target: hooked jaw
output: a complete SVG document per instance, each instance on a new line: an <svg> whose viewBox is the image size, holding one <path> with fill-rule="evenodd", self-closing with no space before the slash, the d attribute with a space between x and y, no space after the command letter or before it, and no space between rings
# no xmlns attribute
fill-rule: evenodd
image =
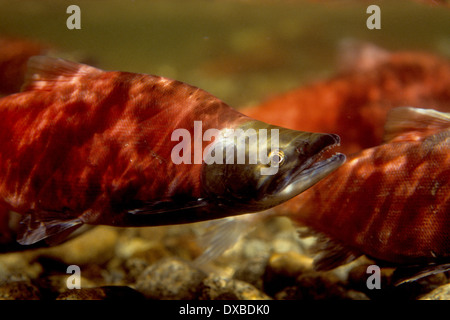
<svg viewBox="0 0 450 320"><path fill-rule="evenodd" d="M313 133L307 138L307 143L303 142L298 143L295 150L301 164L293 168L284 174L284 182L280 187L277 192L273 193L276 202L281 203L290 199L301 193L309 188L341 166L345 162L346 158L344 154L338 153L332 154L334 148L340 146L340 139L338 135L334 134L329 134Z"/></svg>
<svg viewBox="0 0 450 320"><path fill-rule="evenodd" d="M203 164L202 183L206 198L213 199L212 202L221 208L227 208L228 212L235 214L262 211L280 204L294 197L307 189L332 172L345 162L345 156L341 154L331 155L327 152L340 144L340 138L336 134L330 134L303 132L279 127L256 121L251 121L239 127L246 139L241 138L230 140L233 148L239 151L231 153L233 157L229 163L227 157L222 163L216 162ZM239 163L238 153L242 149L246 151L244 163ZM255 153L259 156L257 163L250 163L251 156ZM223 157L228 156L228 153L219 148L219 160ZM214 157L218 154L214 153Z"/></svg>

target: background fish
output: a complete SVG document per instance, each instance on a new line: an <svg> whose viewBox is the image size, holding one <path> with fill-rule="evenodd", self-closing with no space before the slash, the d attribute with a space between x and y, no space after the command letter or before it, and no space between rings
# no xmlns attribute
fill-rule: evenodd
<svg viewBox="0 0 450 320"><path fill-rule="evenodd" d="M336 133L341 137L340 151L348 154L379 145L383 138L383 129L388 111L394 107L407 106L433 109L446 112L450 111L450 64L447 59L421 52L407 51L393 53L368 43L362 43L349 40L341 42L342 49L338 59L341 73L329 79L304 86L273 98L258 106L242 109L244 114L262 121L292 129Z"/></svg>
<svg viewBox="0 0 450 320"><path fill-rule="evenodd" d="M332 175L314 188L276 209L280 213L282 212L298 223L309 226L333 239L345 249L339 252L328 243L328 248L316 262L318 269L329 269L341 263L347 258L363 253L378 260L399 264L425 264L439 262L450 262L450 114L430 110L410 108L398 108L393 110L386 127L388 142L379 146L365 150L350 157L349 161Z"/></svg>
<svg viewBox="0 0 450 320"><path fill-rule="evenodd" d="M450 114L432 110L404 107L391 110L386 126L386 143L364 150L349 157L348 161L333 173L302 194L258 216L244 216L236 221L223 223L221 228L240 226L240 232L244 229L243 224L251 224L260 219L264 219L270 216L287 216L297 225L308 227L320 240L317 246L318 255L314 262L316 270L328 270L350 261L364 254L380 263L398 266L417 267L404 281L450 269ZM205 262L209 255L218 256L225 248L208 250L198 261ZM223 236L230 231L219 230ZM222 235L216 234L215 242ZM304 235L311 235L310 231Z"/></svg>
<svg viewBox="0 0 450 320"><path fill-rule="evenodd" d="M323 152L339 144L338 135L303 132L272 126L250 118L234 110L218 99L199 89L180 82L161 77L123 72L105 72L89 66L47 57L35 57L30 60L29 71L23 92L0 99L0 194L2 210L13 210L23 215L19 230L19 243L32 244L44 239L51 243L57 243L83 224L102 224L118 226L143 226L194 222L267 209L291 198L309 187L344 163L345 156L338 154L325 159ZM266 163L207 165L203 161L175 164L171 158L171 152L179 142L171 139L173 131L182 127L195 137L194 121L201 121L204 129L212 128L220 130L233 129L277 129L279 133L279 150L274 154L279 163L277 173L269 176L260 173ZM202 154L209 142L192 140L192 145L200 143ZM230 146L237 147L233 141Z"/></svg>

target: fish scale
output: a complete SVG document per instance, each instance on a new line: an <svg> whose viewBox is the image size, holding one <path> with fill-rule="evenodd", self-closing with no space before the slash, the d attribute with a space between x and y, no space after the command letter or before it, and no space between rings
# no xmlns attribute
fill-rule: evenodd
<svg viewBox="0 0 450 320"><path fill-rule="evenodd" d="M236 111L217 98L200 89L178 81L156 76L123 72L108 72L88 66L60 59L42 56L31 58L23 92L0 99L0 204L5 210L13 210L23 216L17 230L20 244L28 245L44 241L53 244L63 241L69 234L84 224L132 227L187 223L258 211L282 203L305 190L341 165L345 160L345 155L337 154L325 159L320 158L321 151L338 145L340 140L337 135L297 131L274 126L255 120ZM263 130L279 132L277 150L272 150L271 137L264 144L268 153L273 151L284 160L270 176L262 174L263 168L272 167L273 163L207 163L195 158L204 156L205 147L221 145L220 132L230 129L237 131L253 129L258 139ZM193 161L173 162L173 149L182 143L192 147L182 149ZM196 123L200 123L203 130L213 129L220 133L208 142L196 136ZM175 130L184 130L190 137L181 136L182 141L172 139ZM230 148L240 148L237 140L229 142ZM246 155L255 149L251 146L246 146ZM308 168L317 163L317 170Z"/></svg>

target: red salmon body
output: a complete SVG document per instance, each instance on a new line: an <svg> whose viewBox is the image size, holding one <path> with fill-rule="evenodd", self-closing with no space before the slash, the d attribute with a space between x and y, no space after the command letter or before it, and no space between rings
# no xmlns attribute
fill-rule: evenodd
<svg viewBox="0 0 450 320"><path fill-rule="evenodd" d="M382 145L362 151L350 157L346 163L335 172L307 191L274 209L295 221L327 236L346 250L357 256L363 253L378 260L399 264L423 264L450 260L450 115L431 110L408 108L394 109L391 120L387 125L387 131L393 139ZM319 267L326 268L334 266L324 253L324 261L318 261Z"/></svg>
<svg viewBox="0 0 450 320"><path fill-rule="evenodd" d="M18 239L21 244L32 244L51 237L57 243L83 224L103 224L117 226L140 226L185 223L256 211L274 206L295 196L335 169L345 161L345 156L339 155L322 161L321 152L338 144L340 138L336 135L295 131L269 125L241 114L205 91L178 81L156 76L123 72L106 72L89 66L47 57L35 57L30 60L28 74L23 92L0 99L0 206L23 215ZM276 134L264 140L264 147L272 146L276 136L277 150L267 149L266 159L277 159L276 169L270 176L262 173L268 165L272 170L273 161L237 164L233 162L205 163L205 159L222 160L214 147L224 145L233 150L239 147L237 140L224 136L231 130L246 133L245 129L258 139L260 132L275 130Z"/></svg>
<svg viewBox="0 0 450 320"><path fill-rule="evenodd" d="M199 177L201 164L175 165L170 159L171 150L177 142L170 139L172 133L177 127L190 128L195 120L206 117L218 128L249 119L216 100L208 99L203 92L191 87L184 87L182 83L161 78L121 72L102 72L84 65L71 73L54 74L54 81L35 81L29 90L2 101L0 110L2 151L0 155L1 195L14 209L22 212L43 207L50 211L59 211L65 208L70 208L65 215L78 214L83 209L92 207L92 212L97 212L96 208L114 210L111 206L114 202L125 204L128 198L137 196L149 201L172 197L180 189L189 190L191 197L200 197ZM175 181L180 188L171 188L171 180ZM192 108L199 100L202 105L198 108ZM212 108L215 114L207 114ZM171 99L162 99L167 95Z"/></svg>

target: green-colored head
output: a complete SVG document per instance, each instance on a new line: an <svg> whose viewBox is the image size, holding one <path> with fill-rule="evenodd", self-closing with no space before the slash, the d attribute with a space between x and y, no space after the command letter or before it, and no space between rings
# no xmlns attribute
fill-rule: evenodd
<svg viewBox="0 0 450 320"><path fill-rule="evenodd" d="M340 141L338 135L305 132L297 131L274 126L258 121L250 121L238 128L221 130L214 142L204 152L203 185L209 197L215 197L221 205L232 211L252 212L264 210L284 202L299 194L313 185L344 163L346 157L341 153L322 160L324 151L338 145Z"/></svg>

